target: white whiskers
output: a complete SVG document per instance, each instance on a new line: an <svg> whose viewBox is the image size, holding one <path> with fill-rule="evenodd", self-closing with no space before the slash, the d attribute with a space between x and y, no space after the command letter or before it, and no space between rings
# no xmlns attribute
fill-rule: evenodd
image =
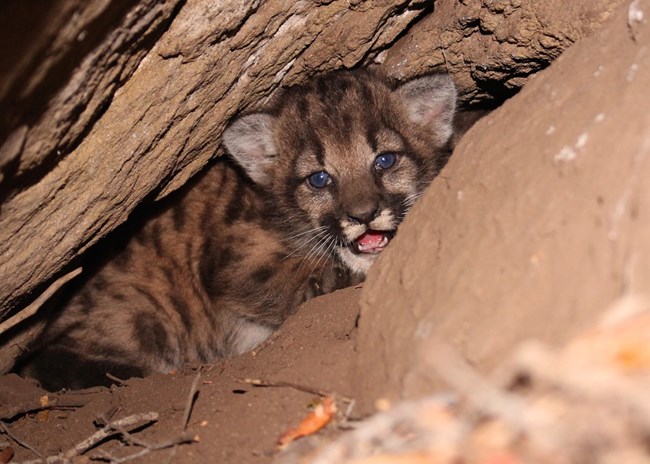
<svg viewBox="0 0 650 464"><path fill-rule="evenodd" d="M337 237L332 235L326 230L320 230L320 231L300 246L303 248L307 243L311 243L311 247L304 256L300 264L301 269L304 264L309 264L309 272L311 272L315 269L329 256L331 256L333 251L337 245L340 245L340 241ZM323 229L327 229L325 226Z"/></svg>
<svg viewBox="0 0 650 464"><path fill-rule="evenodd" d="M309 254L313 248L319 244L321 240L328 235L327 226L320 226L293 235L283 240L285 242L297 242L297 245L292 252L287 255L284 259L286 259L292 256L307 246L312 244L308 253Z"/></svg>
<svg viewBox="0 0 650 464"><path fill-rule="evenodd" d="M416 192L416 193L409 195L403 200L402 204L403 206L403 210L400 215L400 223L402 219L403 220L408 211L409 211L418 199L422 196L423 192Z"/></svg>

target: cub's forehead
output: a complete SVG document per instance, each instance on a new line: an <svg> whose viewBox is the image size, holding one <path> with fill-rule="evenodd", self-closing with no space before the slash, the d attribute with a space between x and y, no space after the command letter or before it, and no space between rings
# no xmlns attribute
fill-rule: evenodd
<svg viewBox="0 0 650 464"><path fill-rule="evenodd" d="M315 78L303 85L293 87L287 90L278 98L279 106L276 113L285 126L289 125L299 128L311 126L324 131L344 134L352 129L359 130L357 126L364 122L369 123L381 120L384 112L389 111L390 97L391 90L384 80L373 74L365 72L326 74Z"/></svg>
<svg viewBox="0 0 650 464"><path fill-rule="evenodd" d="M391 88L385 80L369 72L329 74L317 77L304 85L293 87L284 92L277 100L282 104L276 107L274 114L277 119L276 134L282 147L295 152L309 153L321 161L327 147L358 144L362 141L371 146L374 151L378 145L389 144L398 149L403 144L399 129L401 122L401 114L391 96Z"/></svg>
<svg viewBox="0 0 650 464"><path fill-rule="evenodd" d="M349 99L359 99L370 100L378 93L389 93L391 89L387 80L380 75L366 70L358 70L353 72L343 71L328 73L316 76L303 84L290 87L283 92L279 101L288 103L303 104L308 101L319 102L325 105L338 105Z"/></svg>

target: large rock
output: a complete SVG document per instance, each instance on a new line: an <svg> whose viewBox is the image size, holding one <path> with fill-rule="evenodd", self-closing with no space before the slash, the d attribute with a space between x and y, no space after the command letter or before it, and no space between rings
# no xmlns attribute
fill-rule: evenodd
<svg viewBox="0 0 650 464"><path fill-rule="evenodd" d="M484 105L514 94L526 81L528 77L544 68L574 42L596 30L622 0L580 0L568 2L561 0L552 0L541 2L518 0L492 0L470 1L440 0L436 2L436 13L423 18L392 47L379 57L386 72L390 75L401 78L428 71L432 66L452 73L460 89L461 99L467 103Z"/></svg>
<svg viewBox="0 0 650 464"><path fill-rule="evenodd" d="M619 9L603 30L573 46L549 68L532 79L521 92L471 129L446 167L408 217L392 245L373 268L363 290L358 351L358 369L364 381L358 386L358 396L368 403L382 395L390 399L419 396L439 388L440 382L426 366L426 340L435 337L450 343L483 372L496 365L516 343L531 336L552 343L559 343L589 324L617 298L629 294L650 294L650 133L650 30L647 23L650 2L637 0Z"/></svg>

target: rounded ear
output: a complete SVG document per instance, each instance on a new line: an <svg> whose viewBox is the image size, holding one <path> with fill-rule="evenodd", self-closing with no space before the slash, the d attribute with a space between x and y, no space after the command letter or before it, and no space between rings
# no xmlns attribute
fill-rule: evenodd
<svg viewBox="0 0 650 464"><path fill-rule="evenodd" d="M256 113L241 117L230 124L225 130L222 136L222 142L227 151L232 157L246 172L254 182L262 185L266 184L269 178L269 174L277 156L277 152L273 138L273 125L275 120L271 115L263 113Z"/></svg>
<svg viewBox="0 0 650 464"><path fill-rule="evenodd" d="M407 82L397 88L394 92L406 107L410 120L419 125L427 127L441 145L447 143L453 134L453 121L456 108L457 92L452 78L447 74L434 74L428 76L420 77Z"/></svg>

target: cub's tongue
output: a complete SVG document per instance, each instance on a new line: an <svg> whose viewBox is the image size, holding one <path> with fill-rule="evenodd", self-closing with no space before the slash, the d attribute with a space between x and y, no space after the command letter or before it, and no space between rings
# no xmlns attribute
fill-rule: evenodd
<svg viewBox="0 0 650 464"><path fill-rule="evenodd" d="M388 235L384 232L369 230L355 240L357 250L361 253L380 253L389 241Z"/></svg>

